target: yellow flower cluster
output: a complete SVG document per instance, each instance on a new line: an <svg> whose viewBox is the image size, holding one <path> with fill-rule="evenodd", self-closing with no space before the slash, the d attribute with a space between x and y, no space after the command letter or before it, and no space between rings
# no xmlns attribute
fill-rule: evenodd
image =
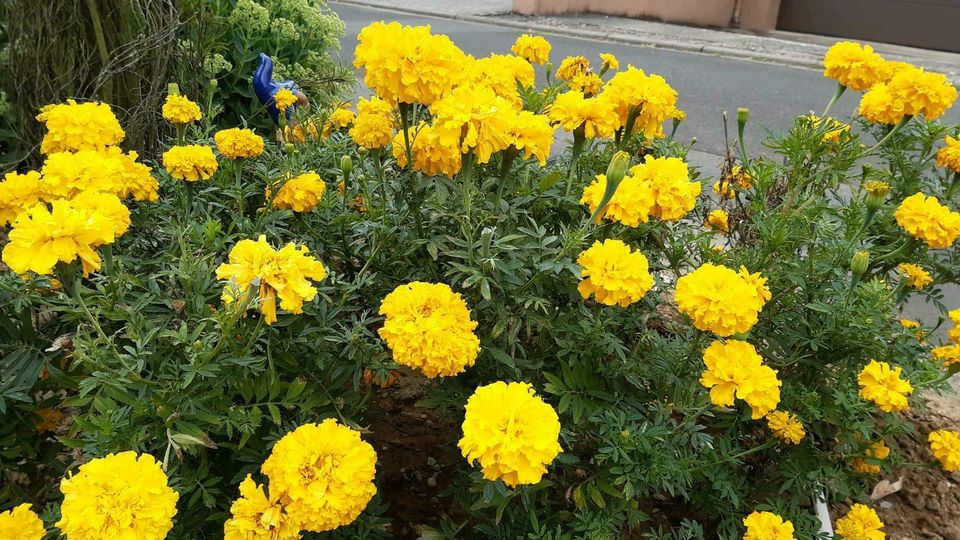
<svg viewBox="0 0 960 540"><path fill-rule="evenodd" d="M677 283L675 297L679 311L689 316L698 329L713 332L722 337L745 332L753 327L764 304L769 298L769 293L762 281L752 279L760 274L750 274L743 269L738 273L726 267L705 263L696 270L681 277Z"/></svg>
<svg viewBox="0 0 960 540"><path fill-rule="evenodd" d="M960 174L960 139L949 136L945 136L945 146L938 150L936 157L936 162L938 166L948 169L956 173Z"/></svg>
<svg viewBox="0 0 960 540"><path fill-rule="evenodd" d="M415 129L409 129L411 152L414 161L413 168L428 175L443 174L451 178L460 171L462 164L462 155L459 148L459 144L442 144L439 132L435 131L431 125L423 122ZM401 130L394 138L392 146L394 156L399 166L406 167L407 163L403 131Z"/></svg>
<svg viewBox="0 0 960 540"><path fill-rule="evenodd" d="M526 34L522 34L515 42L510 50L520 57L532 64L544 64L549 61L549 54L551 49L551 45L547 40L540 36L534 36Z"/></svg>
<svg viewBox="0 0 960 540"><path fill-rule="evenodd" d="M736 398L743 400L751 407L753 419L760 419L775 410L780 400L780 388L782 384L777 377L777 371L763 364L762 359L751 344L744 341L730 339L724 342L716 340L704 351L703 358L706 368L700 379L700 383L710 390L711 403L720 406L732 406Z"/></svg>
<svg viewBox="0 0 960 540"><path fill-rule="evenodd" d="M297 98L292 91L286 88L279 88L273 97L274 103L279 111L285 111L297 102Z"/></svg>
<svg viewBox="0 0 960 540"><path fill-rule="evenodd" d="M960 309L955 309L948 312L948 317L954 326L948 330L948 340L954 343L960 344Z"/></svg>
<svg viewBox="0 0 960 540"><path fill-rule="evenodd" d="M849 511L844 517L837 520L835 529L838 536L843 540L884 540L886 536L882 529L884 525L877 514L874 510L862 504L854 504Z"/></svg>
<svg viewBox="0 0 960 540"><path fill-rule="evenodd" d="M906 278L908 286L917 290L922 290L933 282L932 275L922 267L918 265L910 263L903 263L898 266L898 270L901 272L902 276Z"/></svg>
<svg viewBox="0 0 960 540"><path fill-rule="evenodd" d="M297 540L301 538L300 525L296 517L287 514L278 496L272 493L268 496L263 486L257 485L248 474L239 487L240 497L234 501L230 508L231 518L224 523L224 540Z"/></svg>
<svg viewBox="0 0 960 540"><path fill-rule="evenodd" d="M576 77L588 73L590 66L589 61L586 57L578 55L564 58L556 71L556 75L557 79L570 82Z"/></svg>
<svg viewBox="0 0 960 540"><path fill-rule="evenodd" d="M931 350L932 357L939 361L944 368L952 368L952 366L956 366L960 367L960 345L955 343L952 344L936 347Z"/></svg>
<svg viewBox="0 0 960 540"><path fill-rule="evenodd" d="M16 217L26 209L31 208L40 201L44 191L41 184L41 174L35 171L28 171L22 174L14 172L7 173L0 185L0 227L14 221Z"/></svg>
<svg viewBox="0 0 960 540"><path fill-rule="evenodd" d="M879 362L872 359L869 364L865 366L858 376L858 383L860 387L859 396L865 400L875 403L882 411L887 412L903 411L909 408L908 397L913 391L913 387L908 380L901 379L902 368L898 367L893 368L886 362Z"/></svg>
<svg viewBox="0 0 960 540"><path fill-rule="evenodd" d="M582 92L576 91L568 91L557 96L547 112L551 121L560 125L564 130L572 132L583 128L583 134L587 139L600 138L610 138L620 126L620 121L609 100L599 96L586 98Z"/></svg>
<svg viewBox="0 0 960 540"><path fill-rule="evenodd" d="M71 198L82 192L97 192L113 194L121 199L132 198L137 200L154 202L158 200L158 182L151 174L151 168L136 161L139 155L135 152L124 153L119 147L108 147L100 151L84 150L73 153L64 152L49 154L41 170L42 178L40 188L44 200L55 200L63 198Z"/></svg>
<svg viewBox="0 0 960 540"><path fill-rule="evenodd" d="M818 128L825 124L828 126L828 130L821 138L822 142L827 142L838 143L842 134L850 131L850 125L839 121L829 117L824 119L812 114L804 117L811 123L813 127Z"/></svg>
<svg viewBox="0 0 960 540"><path fill-rule="evenodd" d="M602 242L598 241L579 255L577 262L581 267L581 280L578 286L578 290L584 299L588 299L591 295L595 296L597 302L606 305L625 307L640 300L653 286L653 278L650 274L647 259L640 251L634 251L622 241L615 239L607 239Z"/></svg>
<svg viewBox="0 0 960 540"><path fill-rule="evenodd" d="M441 146L459 146L461 153L473 152L476 156L477 163L488 163L493 153L506 149L512 143L509 133L511 124L517 115L512 105L506 100L496 95L488 86L459 86L431 105L431 111L435 116L431 132L438 137Z"/></svg>
<svg viewBox="0 0 960 540"><path fill-rule="evenodd" d="M523 152L523 159L536 158L540 166L545 166L553 143L555 130L550 124L549 120L546 116L535 114L529 111L520 111L508 126L508 134L513 148Z"/></svg>
<svg viewBox="0 0 960 540"><path fill-rule="evenodd" d="M928 437L932 453L946 471L951 472L960 471L960 432L941 429L931 432Z"/></svg>
<svg viewBox="0 0 960 540"><path fill-rule="evenodd" d="M794 444L799 444L803 439L805 435L805 431L803 425L794 413L783 411L774 411L769 413L766 417L769 429L773 432L776 437L784 441Z"/></svg>
<svg viewBox="0 0 960 540"><path fill-rule="evenodd" d="M960 213L952 211L945 206L941 205L935 196L927 196L919 192L904 199L895 212L894 216L898 224L916 239L924 241L931 249L943 249L951 246L960 234Z"/></svg>
<svg viewBox="0 0 960 540"><path fill-rule="evenodd" d="M655 158L647 154L644 162L631 168L628 175L624 177L607 206L603 215L608 219L633 227L648 221L651 215L666 221L677 221L693 209L702 187L698 182L690 182L687 165L680 158L666 157ZM587 205L593 213L602 200L607 181L605 175L598 175L594 181L584 189L580 202Z"/></svg>
<svg viewBox="0 0 960 540"><path fill-rule="evenodd" d="M852 42L843 41L835 44L829 49L824 58L824 76L837 81L840 84L854 91L866 90L878 83L883 82L889 77L889 73L886 60L869 45L862 45Z"/></svg>
<svg viewBox="0 0 960 540"><path fill-rule="evenodd" d="M221 264L216 271L217 279L231 281L223 287L222 300L226 303L245 302L253 284L258 283L256 296L259 300L259 308L267 325L277 321L277 300L279 296L281 308L293 314L302 313L303 303L315 299L317 290L310 281L321 281L328 275L322 264L311 256L307 247L289 243L277 251L266 242L266 237L262 235L256 241L248 239L242 240L235 245L229 254L227 263Z"/></svg>
<svg viewBox="0 0 960 540"><path fill-rule="evenodd" d="M353 120L353 126L349 131L350 136L359 146L369 149L376 149L390 144L396 123L393 108L389 103L373 95L370 99L360 98L357 104L358 113Z"/></svg>
<svg viewBox="0 0 960 540"><path fill-rule="evenodd" d="M725 233L729 232L729 226L728 215L723 209L717 209L710 212L707 217L706 226L713 230Z"/></svg>
<svg viewBox="0 0 960 540"><path fill-rule="evenodd" d="M36 119L45 123L47 131L41 144L41 153L48 154L58 152L73 152L81 150L101 150L107 147L119 144L124 138L125 134L109 105L97 102L78 103L69 98L66 103L48 105L42 108Z"/></svg>
<svg viewBox="0 0 960 540"><path fill-rule="evenodd" d="M269 478L271 495L279 498L288 516L295 520L300 529L312 532L325 532L353 522L364 509L376 492L374 481L377 456L372 446L361 439L358 432L330 418L319 424L306 424L287 434L278 441L260 469ZM280 530L292 525L282 522Z"/></svg>
<svg viewBox="0 0 960 540"><path fill-rule="evenodd" d="M587 96L592 96L598 94L603 85L603 81L600 76L592 72L587 72L574 75L568 84L571 90L580 92Z"/></svg>
<svg viewBox="0 0 960 540"><path fill-rule="evenodd" d="M471 463L479 461L484 478L490 480L500 480L512 487L524 484L537 484L546 472L546 468L562 450L559 443L560 424L557 414L551 406L538 397L530 384L521 382L509 383L499 381L488 385L478 387L466 404L464 421L462 427L463 435L458 444L463 456Z"/></svg>
<svg viewBox="0 0 960 540"><path fill-rule="evenodd" d="M793 523L788 520L785 520L778 515L770 512L759 512L755 511L743 519L743 524L747 528L742 540L795 540Z"/></svg>
<svg viewBox="0 0 960 540"><path fill-rule="evenodd" d="M61 508L61 519L55 525L71 540L101 540L107 538L126 538L142 540L163 540L172 527L172 519L176 512L178 493L167 485L167 478L160 465L151 455L127 451L92 460L81 466L76 474L62 480L60 489L64 496Z"/></svg>
<svg viewBox="0 0 960 540"><path fill-rule="evenodd" d="M642 132L648 139L663 137L662 124L668 119L673 118L677 113L676 105L678 94L661 76L653 74L647 75L643 71L629 65L626 70L618 72L606 84L600 96L610 103L618 117L620 125L626 126L630 117L635 116L633 127L634 131Z"/></svg>
<svg viewBox="0 0 960 540"><path fill-rule="evenodd" d="M214 138L217 148L221 155L231 159L241 159L257 157L264 151L264 139L249 129L243 128L231 128L218 131L214 134Z"/></svg>
<svg viewBox="0 0 960 540"><path fill-rule="evenodd" d="M467 57L447 36L431 34L430 25L411 27L393 23L374 22L360 31L354 55L354 66L366 70L364 82L388 103L418 103L429 106L443 95L459 80Z"/></svg>
<svg viewBox="0 0 960 540"><path fill-rule="evenodd" d="M43 523L37 515L30 509L32 505L24 503L10 510L4 512L0 512L0 538L7 540L42 540L46 533Z"/></svg>
<svg viewBox="0 0 960 540"><path fill-rule="evenodd" d="M853 460L852 465L855 471L866 474L878 474L881 470L881 466L876 462L884 460L890 455L890 448L886 446L885 442L881 440L868 446L864 453L864 457L859 457Z"/></svg>
<svg viewBox="0 0 960 540"><path fill-rule="evenodd" d="M193 182L210 179L218 168L218 161L211 148L204 145L184 145L180 146L173 146L163 153L162 157L164 168L173 178Z"/></svg>
<svg viewBox="0 0 960 540"><path fill-rule="evenodd" d="M325 192L326 184L317 173L311 171L286 179L271 201L273 208L287 209L297 212L310 212L316 207ZM268 189L267 196L269 200L270 194Z"/></svg>
<svg viewBox="0 0 960 540"><path fill-rule="evenodd" d="M189 124L201 120L202 114L200 107L194 102L184 96L169 93L161 109L163 118L172 124L179 125Z"/></svg>
<svg viewBox="0 0 960 540"><path fill-rule="evenodd" d="M518 85L524 88L532 88L535 83L535 73L531 64L518 56L491 54L488 58L474 59L470 57L464 69L463 78L457 86L484 86L492 90L494 94L508 101L514 109L520 110L523 104L522 99L518 91Z"/></svg>
<svg viewBox="0 0 960 540"><path fill-rule="evenodd" d="M393 354L394 361L401 365L420 370L429 377L457 375L474 364L479 353L480 343L474 331L478 324L470 319L470 311L459 293L454 293L448 285L419 282L413 282L399 286L384 298L378 313L385 316L384 326L378 332Z"/></svg>
<svg viewBox="0 0 960 540"><path fill-rule="evenodd" d="M619 61L616 56L610 53L598 53L602 63L602 70L606 71L611 69L615 70L619 69Z"/></svg>
<svg viewBox="0 0 960 540"><path fill-rule="evenodd" d="M863 95L859 108L859 114L871 122L886 124L896 124L906 116L922 115L926 119L931 121L941 117L957 98L957 90L943 74L926 72L921 68L911 66L897 72L889 81L876 84Z"/></svg>
<svg viewBox="0 0 960 540"><path fill-rule="evenodd" d="M321 134L321 138L329 137L332 133L340 128L346 127L354 122L356 118L356 114L349 109L349 105L344 103L339 105L331 111L324 122Z"/></svg>

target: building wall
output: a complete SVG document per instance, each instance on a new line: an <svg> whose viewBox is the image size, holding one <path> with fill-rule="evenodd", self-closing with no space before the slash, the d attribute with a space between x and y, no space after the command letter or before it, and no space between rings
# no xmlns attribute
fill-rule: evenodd
<svg viewBox="0 0 960 540"><path fill-rule="evenodd" d="M674 23L713 27L735 27L754 30L767 31L774 29L779 9L780 0L513 0L513 8L515 12L529 15L547 15L586 12L641 18L649 18Z"/></svg>

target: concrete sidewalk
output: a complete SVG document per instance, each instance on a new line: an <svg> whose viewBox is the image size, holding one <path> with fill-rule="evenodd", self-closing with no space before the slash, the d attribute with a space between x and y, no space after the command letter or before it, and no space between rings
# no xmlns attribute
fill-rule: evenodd
<svg viewBox="0 0 960 540"><path fill-rule="evenodd" d="M821 70L823 57L828 48L841 38L781 31L776 31L763 35L740 31L692 27L651 21L592 14L579 14L556 16L525 16L512 14L512 0L337 0L342 3L384 8L422 15L498 25L536 33L562 35L761 62L791 67ZM960 54L879 43L869 43L888 59L908 62L947 75L955 84L960 85Z"/></svg>

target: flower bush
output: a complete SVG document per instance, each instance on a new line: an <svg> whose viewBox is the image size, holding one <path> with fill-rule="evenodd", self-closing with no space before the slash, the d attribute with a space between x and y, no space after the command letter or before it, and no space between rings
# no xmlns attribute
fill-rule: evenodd
<svg viewBox="0 0 960 540"><path fill-rule="evenodd" d="M42 169L9 174L0 185L0 215L7 229L0 286L0 413L1 530L13 529L34 540L57 528L68 537L386 538L401 530L392 503L410 496L383 480L384 470L407 467L380 428L398 412L384 404L394 395L420 395L416 450L434 462L438 488L429 519L416 524L424 538L822 538L814 507L818 498L852 507L835 525L840 538L883 538L883 525L868 496L871 475L902 463L895 436L911 432L922 393L941 390L960 365L960 326L941 344L933 333L946 319L960 325L960 310L942 304L940 286L958 282L955 140L960 128L936 121L957 96L944 78L885 60L867 47L840 43L826 56L825 75L839 82L836 93L862 91L861 113L850 126L827 116L800 115L788 132L765 140L770 154L750 157L742 141L749 110L737 111L738 141L717 178L707 178L684 161L690 148L676 139L684 100L664 79L615 57L552 59L548 41L524 34L505 54L476 59L430 28L377 23L362 30L355 59L376 95L350 106L297 108L276 133L217 122L217 110L173 93L162 114L178 128L160 164L145 164L117 147L124 135L108 104L62 103L41 112L49 137ZM929 466L960 468L960 434L943 429L930 434ZM901 319L904 303L923 298L943 314L938 321ZM71 106L93 119L80 133ZM569 145L555 144L557 130L568 132Z"/></svg>

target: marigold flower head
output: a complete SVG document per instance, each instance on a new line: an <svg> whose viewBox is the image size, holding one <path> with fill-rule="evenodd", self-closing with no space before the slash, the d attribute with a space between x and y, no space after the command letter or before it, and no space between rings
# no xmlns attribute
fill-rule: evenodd
<svg viewBox="0 0 960 540"><path fill-rule="evenodd" d="M456 375L475 363L479 351L480 343L474 331L478 324L470 318L470 311L459 293L453 292L448 285L419 282L412 282L398 286L384 298L378 313L385 316L384 324L378 333L392 351L394 361L401 365L420 370L429 377Z"/></svg>
<svg viewBox="0 0 960 540"><path fill-rule="evenodd" d="M943 74L928 72L919 67L899 72L886 83L889 91L897 102L901 103L905 114L915 116L922 115L927 121L932 121L942 116L957 98L957 90Z"/></svg>
<svg viewBox="0 0 960 540"><path fill-rule="evenodd" d="M488 57L477 59L471 57L464 69L463 78L457 85L462 86L484 86L492 90L495 95L508 101L513 109L521 111L523 103L518 89L518 85L524 88L532 88L535 83L535 72L531 64L519 56L492 54Z"/></svg>
<svg viewBox="0 0 960 540"><path fill-rule="evenodd" d="M716 209L709 213L705 224L709 229L725 233L729 232L729 226L728 215L723 209Z"/></svg>
<svg viewBox="0 0 960 540"><path fill-rule="evenodd" d="M855 504L844 517L837 520L835 529L838 536L843 540L884 540L886 536L882 529L884 525L877 514L874 510L862 504Z"/></svg>
<svg viewBox="0 0 960 540"><path fill-rule="evenodd" d="M893 94L886 83L878 83L862 96L858 109L858 113L867 120L873 123L893 125L901 121L905 117L904 103Z"/></svg>
<svg viewBox="0 0 960 540"><path fill-rule="evenodd" d="M240 497L234 501L230 508L231 518L224 523L224 540L298 540L301 536L298 520L286 512L277 495L266 495L264 487L256 484L248 474L239 487Z"/></svg>
<svg viewBox="0 0 960 540"><path fill-rule="evenodd" d="M618 72L604 86L601 96L610 101L622 126L626 125L631 114L635 116L633 129L642 133L649 139L663 136L662 124L676 115L677 92L661 76L653 74L647 75L643 71L629 65L625 70Z"/></svg>
<svg viewBox="0 0 960 540"><path fill-rule="evenodd" d="M643 223L647 223L651 212L655 204L656 193L651 182L633 175L627 175L622 180L613 196L608 203L602 217L630 227L636 227ZM587 204L591 213L595 212L602 199L606 189L607 181L606 176L602 174L597 176L593 182L584 189L580 203Z"/></svg>
<svg viewBox="0 0 960 540"><path fill-rule="evenodd" d="M736 192L730 182L724 179L720 179L712 185L712 190L715 194L724 199L732 199L736 196Z"/></svg>
<svg viewBox="0 0 960 540"><path fill-rule="evenodd" d="M933 282L932 275L919 265L908 263L901 263L898 268L902 275L907 278L907 286L917 290L921 290L925 288Z"/></svg>
<svg viewBox="0 0 960 540"><path fill-rule="evenodd" d="M305 424L288 433L277 442L261 469L269 478L271 495L279 497L288 515L299 521L302 529L313 532L329 531L354 522L377 491L374 481L377 456L372 446L361 439L358 432L332 419L327 419L319 424Z"/></svg>
<svg viewBox="0 0 960 540"><path fill-rule="evenodd" d="M221 155L231 159L240 159L257 157L264 151L264 140L250 129L242 128L231 128L218 131L214 134L214 138L217 148Z"/></svg>
<svg viewBox="0 0 960 540"><path fill-rule="evenodd" d="M359 146L369 149L381 148L392 141L396 122L391 105L378 97L374 96L368 100L361 97L357 105L358 113L353 121L353 126L349 131L350 136Z"/></svg>
<svg viewBox="0 0 960 540"><path fill-rule="evenodd" d="M534 36L527 34L522 34L515 42L511 48L511 51L532 64L544 64L549 61L549 55L551 48L551 44L544 38L540 36Z"/></svg>
<svg viewBox="0 0 960 540"><path fill-rule="evenodd" d="M945 146L938 150L936 157L936 162L938 166L948 169L956 173L960 174L960 139L949 136L945 136Z"/></svg>
<svg viewBox="0 0 960 540"><path fill-rule="evenodd" d="M565 81L572 81L575 76L582 75L588 72L590 66L589 61L586 57L578 55L579 56L570 56L563 59L556 71L556 75L557 79Z"/></svg>
<svg viewBox="0 0 960 540"><path fill-rule="evenodd" d="M732 406L736 397L743 400L751 407L753 419L760 419L775 410L780 400L780 388L782 384L777 377L777 371L763 364L760 356L752 345L744 341L730 339L724 342L716 340L704 351L703 359L707 369L701 374L700 383L710 390L711 403L720 406Z"/></svg>
<svg viewBox="0 0 960 540"><path fill-rule="evenodd" d="M317 173L310 171L287 179L282 185L272 200L272 206L276 208L287 209L297 212L310 212L316 207L325 192L326 184Z"/></svg>
<svg viewBox="0 0 960 540"><path fill-rule="evenodd" d="M518 150L523 152L523 159L536 158L540 166L544 166L550 153L554 138L555 128L551 125L548 116L535 114L529 111L520 111L508 127L508 134L511 140L511 146Z"/></svg>
<svg viewBox="0 0 960 540"><path fill-rule="evenodd" d="M878 474L881 470L881 466L876 462L884 460L890 455L890 449L882 439L869 445L864 452L864 457L859 457L853 460L852 466L856 472L867 474Z"/></svg>
<svg viewBox="0 0 960 540"><path fill-rule="evenodd" d="M694 271L680 278L677 283L675 297L680 312L689 316L698 329L713 332L722 337L748 331L756 322L765 301L756 282L726 267L705 263Z"/></svg>
<svg viewBox="0 0 960 540"><path fill-rule="evenodd" d="M794 413L783 411L774 411L769 413L766 417L769 429L773 432L776 437L786 442L793 444L799 444L803 439L805 435L805 431L803 425Z"/></svg>
<svg viewBox="0 0 960 540"><path fill-rule="evenodd" d="M444 132L436 130L432 125L422 122L417 128L408 130L410 140L411 152L414 161L413 168L428 175L443 174L451 178L459 172L462 166L462 154L460 150L459 141L452 141L450 137L440 137ZM403 129L395 135L392 145L393 155L400 167L407 167L407 162Z"/></svg>
<svg viewBox="0 0 960 540"><path fill-rule="evenodd" d="M916 239L924 241L931 249L943 249L951 246L960 234L960 213L955 212L940 204L936 197L927 196L922 193L917 193L904 199L895 212L894 216L898 224Z"/></svg>
<svg viewBox="0 0 960 540"><path fill-rule="evenodd" d="M823 135L821 139L822 142L829 142L838 143L842 134L850 131L850 125L839 121L829 117L824 118L811 114L805 117L815 128L819 128L823 125L827 125L828 129Z"/></svg>
<svg viewBox="0 0 960 540"><path fill-rule="evenodd" d="M163 118L172 124L178 125L189 124L201 120L202 114L200 107L195 103L184 96L173 94L168 94L162 108L162 114Z"/></svg>
<svg viewBox="0 0 960 540"><path fill-rule="evenodd" d="M624 308L639 300L653 287L653 278L650 274L647 259L639 250L634 251L622 241L614 239L608 239L601 242L596 240L591 247L580 254L576 263L581 266L581 280L578 286L578 290L583 298L587 299L592 295L603 305L618 305Z"/></svg>
<svg viewBox="0 0 960 540"><path fill-rule="evenodd" d="M4 512L0 512L0 538L7 540L42 540L46 533L43 523L35 512L31 511L31 504L25 503Z"/></svg>
<svg viewBox="0 0 960 540"><path fill-rule="evenodd" d="M32 207L42 200L44 195L43 186L40 173L33 171L28 171L22 174L15 172L7 173L0 185L0 226L11 223L22 213L27 209Z"/></svg>
<svg viewBox="0 0 960 540"><path fill-rule="evenodd" d="M603 69L611 70L609 69L615 70L619 69L619 62L616 56L610 53L599 53L599 56L602 62Z"/></svg>
<svg viewBox="0 0 960 540"><path fill-rule="evenodd" d="M217 158L210 147L203 145L185 145L181 146L173 146L162 155L164 169L174 178L191 182L210 179L218 168Z"/></svg>
<svg viewBox="0 0 960 540"><path fill-rule="evenodd" d="M280 88L273 96L274 102L278 110L282 112L297 103L297 98L292 91L286 88Z"/></svg>
<svg viewBox="0 0 960 540"><path fill-rule="evenodd" d="M586 96L596 95L600 90L603 84L602 80L597 74L590 72L575 74L568 84L571 90L582 92Z"/></svg>
<svg viewBox="0 0 960 540"><path fill-rule="evenodd" d="M881 197L885 197L890 191L891 187L889 183L883 181L871 180L864 183L863 187L866 192L871 195L875 195Z"/></svg>
<svg viewBox="0 0 960 540"><path fill-rule="evenodd" d="M277 298L280 298L280 308L295 314L302 313L304 301L313 301L318 291L310 282L323 280L328 275L322 264L311 256L308 247L289 243L279 250L275 250L266 241L266 237L262 234L256 241L248 239L239 241L230 252L227 263L221 264L216 271L217 279L231 281L223 289L222 300L226 303L245 300L252 286L258 286L257 295L265 322L270 325L276 321Z"/></svg>
<svg viewBox="0 0 960 540"><path fill-rule="evenodd" d="M608 100L600 96L585 98L582 92L574 91L568 91L557 96L555 100L549 107L548 115L552 122L559 124L564 130L573 132L582 126L585 138L611 138L620 124L615 111Z"/></svg>
<svg viewBox="0 0 960 540"><path fill-rule="evenodd" d="M869 364L865 366L858 376L858 383L860 387L859 397L876 404L883 412L893 412L909 409L908 396L913 392L913 388L909 381L901 378L902 367L892 367L886 362L879 362L872 359Z"/></svg>
<svg viewBox="0 0 960 540"><path fill-rule="evenodd" d="M546 472L546 468L562 450L559 443L560 423L555 410L536 395L532 385L523 382L509 383L500 381L477 388L466 404L463 435L458 444L463 456L471 463L479 461L485 480L500 480L512 487L523 484L537 484Z"/></svg>
<svg viewBox="0 0 960 540"><path fill-rule="evenodd" d="M920 322L918 321L907 319L900 319L900 323L904 328L911 329L920 328L921 326Z"/></svg>
<svg viewBox="0 0 960 540"><path fill-rule="evenodd" d="M329 137L334 131L352 124L356 118L356 114L350 109L348 104L344 103L332 110L325 120L321 134L321 138Z"/></svg>
<svg viewBox="0 0 960 540"><path fill-rule="evenodd" d="M150 455L127 451L92 460L80 466L78 472L62 480L60 486L64 499L61 508L61 519L55 524L70 540L99 540L107 538L126 538L142 540L163 540L172 527L172 518L176 513L177 493L167 485L167 478L156 459Z"/></svg>
<svg viewBox="0 0 960 540"><path fill-rule="evenodd" d="M644 162L634 166L630 170L631 175L649 182L652 188L654 196L654 204L650 211L651 215L666 221L677 221L692 210L701 191L701 183L689 181L689 174L687 165L682 159L674 157L654 157L648 154L644 157Z"/></svg>
<svg viewBox="0 0 960 540"><path fill-rule="evenodd" d="M512 123L517 116L512 105L506 100L496 95L490 88L481 86L460 86L434 103L430 108L435 117L431 132L438 137L441 146L458 146L463 154L471 152L475 155L477 163L488 163L493 153L509 148L512 142L509 132Z"/></svg>
<svg viewBox="0 0 960 540"><path fill-rule="evenodd" d="M113 194L122 199L131 197L140 200L155 202L158 198L158 182L152 175L149 167L137 161L139 155L135 152L124 153L119 147L108 147L102 150L83 150L76 152L61 152L50 154L41 169L43 198L50 200L61 198L71 198L82 192L100 192Z"/></svg>
<svg viewBox="0 0 960 540"><path fill-rule="evenodd" d="M125 134L109 105L97 102L78 103L69 98L65 103L48 105L42 108L36 119L41 122L45 123L47 131L41 144L41 152L47 154L58 152L72 152L82 150L100 150L106 147L119 144L124 138Z"/></svg>
<svg viewBox="0 0 960 540"><path fill-rule="evenodd" d="M865 90L886 79L888 72L888 68L886 60L874 51L870 45L862 45L852 42L842 41L833 45L826 54L824 60L824 76L831 79L835 80L842 85L855 91Z"/></svg>
<svg viewBox="0 0 960 540"><path fill-rule="evenodd" d="M461 76L461 71L467 57L446 35L433 35L429 26L403 26L398 23L375 22L360 30L355 55L354 66L365 68L364 83L387 102L418 103L428 106L448 92Z"/></svg>
<svg viewBox="0 0 960 540"><path fill-rule="evenodd" d="M954 326L948 330L948 340L954 343L960 344L960 309L955 309L948 312L948 316Z"/></svg>
<svg viewBox="0 0 960 540"><path fill-rule="evenodd" d="M960 367L960 345L956 344L943 345L945 346L936 347L931 350L932 357L939 361L944 368L951 368L952 366L956 366Z"/></svg>
<svg viewBox="0 0 960 540"><path fill-rule="evenodd" d="M730 170L728 177L728 181L732 183L737 189L744 190L750 190L753 186L753 177L748 169L740 165L734 165Z"/></svg>
<svg viewBox="0 0 960 540"><path fill-rule="evenodd" d="M747 528L742 540L795 540L793 523L788 520L785 520L778 515L770 512L759 512L755 511L743 519L743 524Z"/></svg>
<svg viewBox="0 0 960 540"><path fill-rule="evenodd" d="M960 471L960 432L941 429L931 432L928 437L932 453L946 471L951 472Z"/></svg>

